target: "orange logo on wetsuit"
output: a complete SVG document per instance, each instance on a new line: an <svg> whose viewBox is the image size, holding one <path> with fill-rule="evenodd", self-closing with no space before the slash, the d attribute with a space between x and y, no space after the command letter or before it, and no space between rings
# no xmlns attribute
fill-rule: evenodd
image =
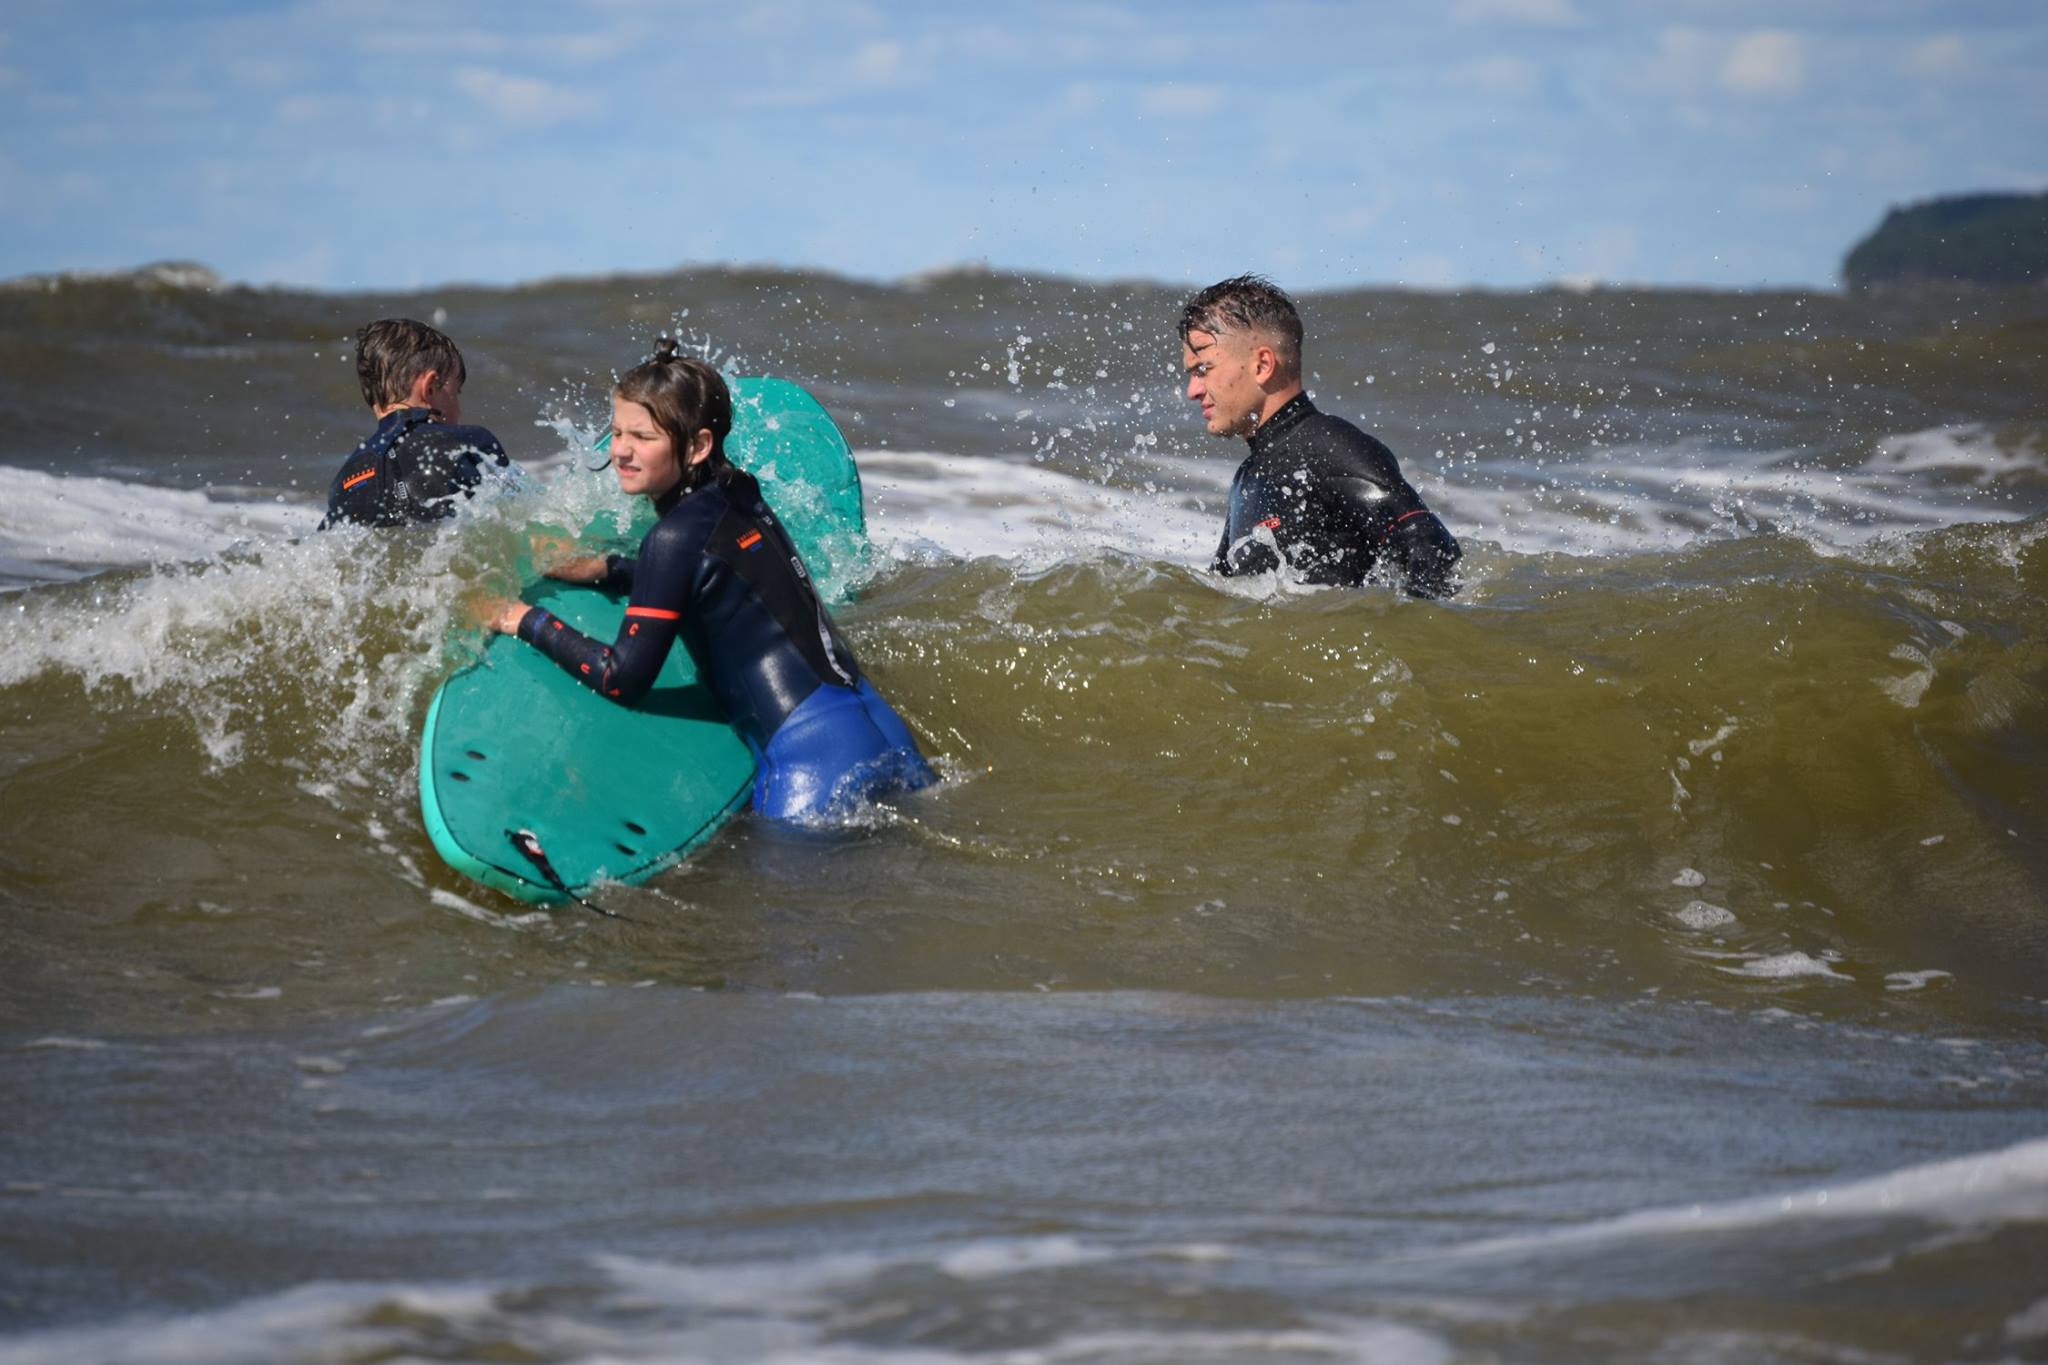
<svg viewBox="0 0 2048 1365"><path fill-rule="evenodd" d="M374 466L344 480L342 486L342 491L347 491L376 476L377 470Z"/></svg>
<svg viewBox="0 0 2048 1365"><path fill-rule="evenodd" d="M760 530L750 530L740 537L737 542L738 548L745 550L752 550L763 540Z"/></svg>

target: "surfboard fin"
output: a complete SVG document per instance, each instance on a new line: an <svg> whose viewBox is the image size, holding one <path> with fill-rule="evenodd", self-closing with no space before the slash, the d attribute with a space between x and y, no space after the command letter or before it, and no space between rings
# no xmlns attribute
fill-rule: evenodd
<svg viewBox="0 0 2048 1365"><path fill-rule="evenodd" d="M549 860L539 839L530 829L507 829L506 834L511 843L534 867L553 888L579 905L604 917L638 923L630 917L590 902L575 893L564 881Z"/></svg>

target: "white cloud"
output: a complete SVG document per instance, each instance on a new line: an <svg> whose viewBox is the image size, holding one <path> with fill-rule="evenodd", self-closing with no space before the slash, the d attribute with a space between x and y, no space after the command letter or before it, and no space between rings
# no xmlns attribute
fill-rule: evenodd
<svg viewBox="0 0 2048 1365"><path fill-rule="evenodd" d="M1707 34L1693 28L1677 27L1659 33L1657 50L1646 62L1631 64L1623 78L1624 84L1648 93L1681 95L1696 93L1706 85L1720 53L1719 45Z"/></svg>
<svg viewBox="0 0 2048 1365"><path fill-rule="evenodd" d="M1895 133L1883 138L1861 154L1857 168L1865 178L1881 185L1910 186L1922 180L1934 160L1927 146Z"/></svg>
<svg viewBox="0 0 2048 1365"><path fill-rule="evenodd" d="M252 283L277 284L307 287L330 287L343 282L338 279L338 253L330 241L322 239L300 245L296 250L259 260L247 270L247 277Z"/></svg>
<svg viewBox="0 0 2048 1365"><path fill-rule="evenodd" d="M1505 22L1547 26L1565 26L1578 24L1581 20L1572 0L1458 0L1452 10L1453 16L1462 23Z"/></svg>
<svg viewBox="0 0 2048 1365"><path fill-rule="evenodd" d="M1823 201L1820 191L1811 183L1768 182L1744 187L1740 192L1745 202L1776 218L1810 215L1822 207Z"/></svg>
<svg viewBox="0 0 2048 1365"><path fill-rule="evenodd" d="M1590 275L1604 281L1614 281L1626 278L1639 267L1639 235L1635 226L1624 224L1606 224L1593 229L1585 242L1576 245L1572 253L1578 268L1574 273L1581 277Z"/></svg>
<svg viewBox="0 0 2048 1365"><path fill-rule="evenodd" d="M74 169L44 180L40 183L38 192L51 195L60 200L76 200L102 197L108 187L106 181L99 175L89 171Z"/></svg>
<svg viewBox="0 0 2048 1365"><path fill-rule="evenodd" d="M1902 55L1900 67L1906 74L1925 78L1944 79L1964 74L1971 66L1969 49L1961 36L1952 33L1935 35L1915 44Z"/></svg>
<svg viewBox="0 0 2048 1365"><path fill-rule="evenodd" d="M276 118L283 123L310 123L339 122L349 117L355 110L354 101L319 93L300 93L284 97L277 103L274 110Z"/></svg>
<svg viewBox="0 0 2048 1365"><path fill-rule="evenodd" d="M1015 6L1009 11L991 11L999 20L952 31L950 41L963 53L980 56L1025 57L1035 65L1089 66L1107 63L1123 69L1187 66L1201 59L1207 51L1202 36L1164 30L1144 10L1126 5L1065 5L1042 12ZM1015 20L1009 27L1000 26L1002 16Z"/></svg>
<svg viewBox="0 0 2048 1365"><path fill-rule="evenodd" d="M1068 85L1051 107L1056 117L1073 118L1092 116L1105 105L1105 95L1100 87L1090 82L1082 82Z"/></svg>
<svg viewBox="0 0 2048 1365"><path fill-rule="evenodd" d="M85 122L60 126L48 135L55 144L74 150L109 148L129 142L133 136L133 129L124 125L98 120L89 120Z"/></svg>
<svg viewBox="0 0 2048 1365"><path fill-rule="evenodd" d="M1805 69L1804 43L1798 35L1782 30L1755 30L1737 39L1721 66L1720 81L1725 88L1740 94L1788 94L1797 92L1804 85Z"/></svg>
<svg viewBox="0 0 2048 1365"><path fill-rule="evenodd" d="M1781 30L1755 30L1733 38L1682 26L1664 29L1659 35L1657 49L1647 60L1631 66L1620 79L1624 86L1642 93L1685 98L1705 95L1715 90L1746 96L1781 95L1797 93L1805 84L1806 44L1799 35Z"/></svg>
<svg viewBox="0 0 2048 1365"><path fill-rule="evenodd" d="M1222 105L1222 93L1213 87L1179 83L1165 83L1147 86L1140 92L1139 107L1148 115L1170 118L1203 118L1215 113Z"/></svg>
<svg viewBox="0 0 2048 1365"><path fill-rule="evenodd" d="M850 73L857 83L866 87L884 87L900 84L905 77L906 51L902 42L891 40L866 42L854 54L850 63Z"/></svg>
<svg viewBox="0 0 2048 1365"><path fill-rule="evenodd" d="M222 66L227 76L238 85L254 90L273 91L306 80L306 74L300 63L264 56L249 55L230 58Z"/></svg>
<svg viewBox="0 0 2048 1365"><path fill-rule="evenodd" d="M1427 289L1441 289L1454 287L1464 280L1454 260L1444 254L1426 252L1406 256L1396 264L1396 282L1411 287Z"/></svg>
<svg viewBox="0 0 2048 1365"><path fill-rule="evenodd" d="M1981 184L2002 185L2019 192L2039 193L2048 192L2048 164L2029 164L2001 161L1997 162L1979 162L1967 178Z"/></svg>
<svg viewBox="0 0 2048 1365"><path fill-rule="evenodd" d="M1453 69L1448 76L1448 84L1455 89L1488 97L1511 99L1527 98L1538 90L1540 82L1539 68L1532 62L1517 57L1499 56L1467 62Z"/></svg>
<svg viewBox="0 0 2048 1365"><path fill-rule="evenodd" d="M552 126L594 113L597 103L594 97L532 77L520 76L485 67L467 66L457 69L452 79L457 89L506 122L527 127Z"/></svg>
<svg viewBox="0 0 2048 1365"><path fill-rule="evenodd" d="M732 10L725 18L739 31L758 38L786 43L791 35L849 28L873 29L885 22L883 13L876 5L850 3L846 0L755 0ZM606 0L608 7L621 10L649 10L658 12L673 8L673 0Z"/></svg>
<svg viewBox="0 0 2048 1365"><path fill-rule="evenodd" d="M641 39L636 30L621 28L613 31L551 36L545 40L547 51L564 60L579 65L595 64L616 59L630 53Z"/></svg>
<svg viewBox="0 0 2048 1365"><path fill-rule="evenodd" d="M1332 203L1315 216L1312 226L1321 233L1350 238L1365 235L1383 221L1393 205L1392 195L1383 190L1374 192L1367 198L1349 202Z"/></svg>
<svg viewBox="0 0 2048 1365"><path fill-rule="evenodd" d="M435 32L431 52L443 58L502 58L508 54L511 44L505 33L489 30L464 30L446 29ZM370 27L353 38L353 45L364 55L377 58L415 59L423 54L422 42L410 24L386 29Z"/></svg>

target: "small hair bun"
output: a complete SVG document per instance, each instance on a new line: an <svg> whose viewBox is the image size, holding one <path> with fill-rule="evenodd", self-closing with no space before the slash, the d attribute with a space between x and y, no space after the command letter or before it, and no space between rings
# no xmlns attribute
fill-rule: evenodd
<svg viewBox="0 0 2048 1365"><path fill-rule="evenodd" d="M672 362L680 358L678 342L672 336L663 335L658 337L655 351L652 360L657 363L665 363Z"/></svg>

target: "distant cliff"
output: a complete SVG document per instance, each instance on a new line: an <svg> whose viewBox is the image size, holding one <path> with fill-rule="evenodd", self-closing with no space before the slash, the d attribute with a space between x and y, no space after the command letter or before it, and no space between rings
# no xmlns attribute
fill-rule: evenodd
<svg viewBox="0 0 2048 1365"><path fill-rule="evenodd" d="M1939 199L1891 210L1879 227L1847 253L1842 270L1844 284L1851 289L1906 282L1959 281L1988 284L2048 283L2048 195L1980 194Z"/></svg>

